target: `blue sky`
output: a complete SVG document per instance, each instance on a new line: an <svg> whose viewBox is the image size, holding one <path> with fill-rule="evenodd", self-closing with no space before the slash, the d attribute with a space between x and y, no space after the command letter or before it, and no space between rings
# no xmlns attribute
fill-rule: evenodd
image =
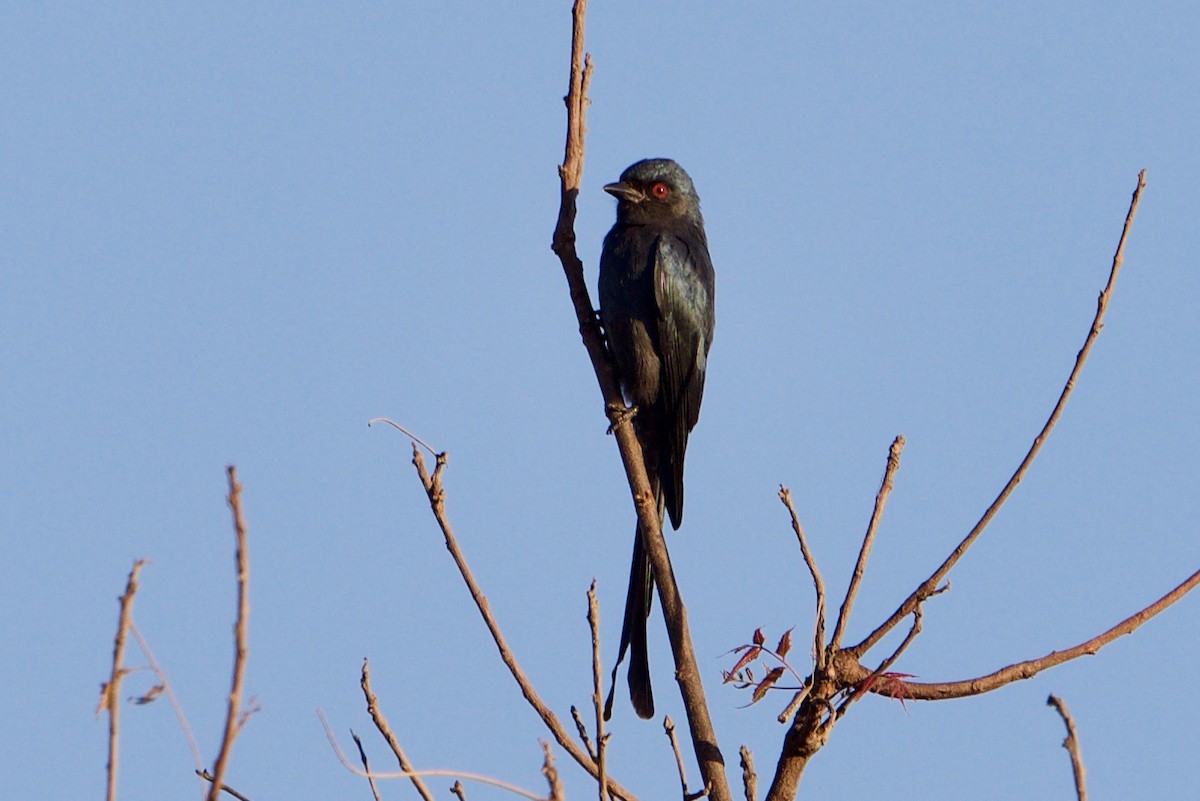
<svg viewBox="0 0 1200 801"><path fill-rule="evenodd" d="M216 754L229 676L235 584L223 467L238 465L252 544L249 690L261 708L238 740L227 781L252 798L369 798L367 787L335 762L314 713L322 707L347 746L352 726L384 766L356 681L363 656L371 657L378 698L417 765L477 771L540 790L540 727L502 667L438 536L400 434L365 422L388 415L451 454L446 480L451 520L519 659L560 716L589 696L585 588L599 581L606 663L616 642L633 526L628 493L550 241L557 206L569 37L568 3L8 6L0 33L0 404L2 713L7 737L0 768L14 797L83 798L103 787L105 723L91 714L108 664L119 593L134 557L149 558L134 616L175 686L207 761ZM1140 168L1149 180L1105 328L1062 422L1018 491L925 615L924 632L896 668L930 681L966 678L1082 641L1156 598L1200 566L1197 517L1200 159L1200 15L1190 3L912 3L899 6L595 2L587 39L596 64L578 242L591 284L614 202L599 189L639 157L673 156L689 170L702 198L718 283L717 324L703 412L689 449L686 525L668 536L726 761L747 742L765 774L778 752L780 697L745 710L746 696L717 684L724 653L757 628L809 630L813 596L776 490L788 484L834 598L844 590L893 436L909 442L848 636L864 636L950 551L1006 481L1052 406L1087 330ZM979 699L907 707L877 698L858 704L805 774L800 797L1071 798L1061 721L1043 702L1054 691L1073 709L1096 797L1188 797L1200 783L1194 751L1198 598L1190 598L1104 652ZM121 798L157 798L197 792L187 744L163 702L125 711ZM644 799L678 792L665 737L622 705L614 718L610 771ZM662 625L651 622L652 665L661 709L681 721ZM591 786L561 759L570 798L589 797ZM129 695L153 683L144 671L127 679Z"/></svg>

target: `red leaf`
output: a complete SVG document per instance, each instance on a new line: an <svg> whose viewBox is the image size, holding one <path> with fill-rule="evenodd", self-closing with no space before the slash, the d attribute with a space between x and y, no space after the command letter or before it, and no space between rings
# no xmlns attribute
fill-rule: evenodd
<svg viewBox="0 0 1200 801"><path fill-rule="evenodd" d="M784 660L791 647L791 633L794 627L784 632L775 650L780 660Z"/></svg>
<svg viewBox="0 0 1200 801"><path fill-rule="evenodd" d="M740 658L730 672L735 674L742 670L747 665L755 660L761 655L762 649L757 646L749 648Z"/></svg>
<svg viewBox="0 0 1200 801"><path fill-rule="evenodd" d="M752 640L755 645L763 645L765 641L765 637L761 627L760 627L755 630L753 635Z"/></svg>
<svg viewBox="0 0 1200 801"><path fill-rule="evenodd" d="M759 701L771 687L784 673L784 668L777 667L772 669L760 683L755 688L752 698L752 703Z"/></svg>

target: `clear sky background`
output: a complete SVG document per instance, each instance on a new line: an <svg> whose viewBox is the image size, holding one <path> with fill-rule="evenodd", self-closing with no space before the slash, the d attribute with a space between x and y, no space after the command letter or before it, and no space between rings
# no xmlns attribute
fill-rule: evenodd
<svg viewBox="0 0 1200 801"><path fill-rule="evenodd" d="M134 557L148 557L134 617L172 680L207 762L216 754L231 664L235 572L223 467L238 465L252 545L249 691L260 707L236 744L227 781L252 799L369 798L367 785L337 764L314 714L322 707L347 748L353 726L380 768L391 764L365 713L357 673L368 655L382 706L418 766L480 771L540 791L540 725L504 670L442 543L398 432L365 424L385 414L449 452L448 513L517 656L560 717L590 697L585 589L598 580L606 664L617 641L634 522L628 492L550 240L557 207L569 44L568 2L510 4L7 4L0 27L0 674L1 772L9 798L97 798L104 784L106 724L92 715L109 663L119 593ZM672 156L688 168L701 194L718 282L716 331L702 416L689 448L685 526L668 537L730 773L744 741L766 775L779 751L782 692L747 710L747 694L718 684L725 653L763 625L772 636L795 625L801 666L814 598L776 488L789 485L834 599L841 599L894 435L909 441L849 634L855 641L876 625L960 540L1014 469L1050 410L1088 328L1140 167L1149 179L1107 322L1064 418L1016 494L925 614L924 632L895 669L932 681L963 679L1085 640L1152 601L1200 566L1199 479L1200 14L1192 3L592 3L587 42L596 64L577 232L590 282L615 203L599 189L639 157ZM1200 597L1191 597L1105 651L981 698L932 705L867 698L838 727L801 782L802 798L1073 798L1061 722L1044 700L1059 693L1076 715L1093 795L1104 798L1192 798L1200 786L1195 675ZM121 798L184 798L200 793L186 741L165 702L124 711ZM638 721L622 698L612 725L610 771L643 799L677 797L674 766L659 724ZM657 606L650 648L660 710L683 721ZM593 786L559 753L569 798L591 798ZM131 696L154 683L139 671L124 685ZM414 797L408 785L390 783L384 798ZM472 785L469 799L509 797Z"/></svg>

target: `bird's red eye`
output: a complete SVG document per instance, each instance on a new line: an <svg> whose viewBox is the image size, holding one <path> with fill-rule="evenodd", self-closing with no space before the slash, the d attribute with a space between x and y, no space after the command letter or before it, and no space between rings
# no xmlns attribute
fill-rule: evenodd
<svg viewBox="0 0 1200 801"><path fill-rule="evenodd" d="M664 199L669 193L669 189L665 183L660 182L653 185L651 192L655 198Z"/></svg>

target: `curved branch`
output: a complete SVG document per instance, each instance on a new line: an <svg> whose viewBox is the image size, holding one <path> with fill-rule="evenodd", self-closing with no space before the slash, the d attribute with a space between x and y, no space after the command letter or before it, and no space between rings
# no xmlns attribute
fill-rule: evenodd
<svg viewBox="0 0 1200 801"><path fill-rule="evenodd" d="M935 572L918 587L897 609L890 617L865 639L848 650L857 658L863 655L915 609L919 603L930 596L957 562L977 539L1022 479L1060 416L1077 378L1101 329L1108 302L1123 260L1124 249L1145 184L1145 169L1139 173L1106 285L1098 297L1096 313L1083 345L1077 355L1074 366L1048 419L1034 440L1025 457L999 494L965 538Z"/></svg>
<svg viewBox="0 0 1200 801"><path fill-rule="evenodd" d="M1132 632L1177 601L1200 584L1200 569L1179 585L1155 602L1102 633L1082 643L1062 651L1053 651L1041 657L1013 664L987 675L967 680L939 683L905 682L905 698L915 700L942 700L971 696L989 692L1016 681L1030 678L1047 669L1085 655L1093 655L1109 643ZM870 675L871 671L855 661L851 651L839 652L838 670L840 676L855 684ZM885 686L871 691L889 695Z"/></svg>

